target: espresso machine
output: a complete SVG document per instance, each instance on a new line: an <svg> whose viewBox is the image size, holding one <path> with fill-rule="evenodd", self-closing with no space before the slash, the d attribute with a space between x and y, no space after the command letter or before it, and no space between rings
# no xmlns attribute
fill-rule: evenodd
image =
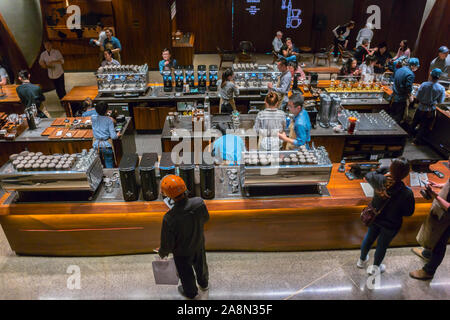
<svg viewBox="0 0 450 320"><path fill-rule="evenodd" d="M207 73L206 69L206 65L199 65L197 70L198 82L198 89L199 93L205 93L206 91Z"/></svg>
<svg viewBox="0 0 450 320"><path fill-rule="evenodd" d="M188 84L190 88L195 88L195 76L194 69L192 65L188 65L190 66L186 66L185 71L185 78L186 84Z"/></svg>
<svg viewBox="0 0 450 320"><path fill-rule="evenodd" d="M183 92L184 78L184 71L182 66L176 66L174 71L175 85L175 91L178 92Z"/></svg>
<svg viewBox="0 0 450 320"><path fill-rule="evenodd" d="M158 160L158 153L143 153L139 166L143 199L147 201L151 201L157 199L159 192L156 178L155 169L155 165Z"/></svg>
<svg viewBox="0 0 450 320"><path fill-rule="evenodd" d="M139 161L138 154L134 153L132 154L124 154L121 160L119 167L120 177L124 201L134 201L138 200L139 196L139 186L137 180L138 175L137 173Z"/></svg>
<svg viewBox="0 0 450 320"><path fill-rule="evenodd" d="M208 89L211 91L217 91L218 70L218 69L217 65L210 65L209 68L209 85Z"/></svg>
<svg viewBox="0 0 450 320"><path fill-rule="evenodd" d="M173 88L172 79L172 73L170 69L166 70L163 70L162 73L163 78L164 88L163 87L164 92L172 92Z"/></svg>

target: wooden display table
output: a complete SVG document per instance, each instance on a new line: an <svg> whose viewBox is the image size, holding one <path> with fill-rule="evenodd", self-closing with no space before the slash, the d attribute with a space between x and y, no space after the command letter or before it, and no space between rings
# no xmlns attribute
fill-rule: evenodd
<svg viewBox="0 0 450 320"><path fill-rule="evenodd" d="M267 251L281 251L351 249L359 248L367 229L360 221L360 211L371 201L364 194L360 185L361 180L349 181L343 173L337 172L338 165L334 164L328 189L331 196L300 197L302 196L205 201L210 213L210 221L205 225L206 250ZM160 245L160 235L162 218L168 208L162 201L144 202L95 202L51 203L9 204L10 194L6 193L0 200L0 222L11 247L17 254L32 255L67 256L89 256L150 253ZM428 214L431 204L420 196L418 187L412 187L416 202L414 216L405 218L401 230L390 246L417 245L416 236L420 226ZM441 183L450 177L450 170L441 162L431 167L446 174L445 179L440 179L429 173L429 179ZM409 184L408 177L404 182Z"/></svg>
<svg viewBox="0 0 450 320"><path fill-rule="evenodd" d="M16 89L19 85L4 85L6 86L2 86L3 92L6 94L2 97L0 97L0 110L1 112L5 112L9 114L13 113L17 113L19 114L23 113L24 109L23 105L21 104L20 99L17 94Z"/></svg>
<svg viewBox="0 0 450 320"><path fill-rule="evenodd" d="M10 155L22 152L26 149L31 152L43 152L44 154L63 153L79 153L84 149L91 149L93 141L92 137L83 138L53 139L48 136L42 136L43 131L50 127L52 123L55 119L43 119L36 130L26 130L14 140L0 140L0 148L2 151L0 154L0 166L4 164L8 161ZM118 163L124 153L132 153L136 152L136 147L133 124L130 118L124 126L119 139L113 140L114 153Z"/></svg>
<svg viewBox="0 0 450 320"><path fill-rule="evenodd" d="M73 115L73 104L81 104L85 99L89 97L93 100L98 95L98 91L97 86L76 86L72 88L72 89L61 101L64 108L67 116L72 117Z"/></svg>

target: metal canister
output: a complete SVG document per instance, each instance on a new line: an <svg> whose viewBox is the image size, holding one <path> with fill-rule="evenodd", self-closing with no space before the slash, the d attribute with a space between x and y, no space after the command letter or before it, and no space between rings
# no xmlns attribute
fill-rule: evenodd
<svg viewBox="0 0 450 320"><path fill-rule="evenodd" d="M321 127L325 128L329 128L330 124L330 117L331 99L329 95L325 94L321 94L320 97L321 102L320 103L319 124Z"/></svg>
<svg viewBox="0 0 450 320"><path fill-rule="evenodd" d="M331 126L335 126L339 124L338 119L338 109L340 108L341 104L341 100L339 96L334 94L332 95L331 96L331 101L330 116L329 121L330 119L330 124Z"/></svg>
<svg viewBox="0 0 450 320"><path fill-rule="evenodd" d="M142 192L144 200L151 201L157 199L159 192L157 183L156 179L155 168L155 164L157 161L158 157L157 153L144 153L142 156L139 167L139 169L141 180Z"/></svg>

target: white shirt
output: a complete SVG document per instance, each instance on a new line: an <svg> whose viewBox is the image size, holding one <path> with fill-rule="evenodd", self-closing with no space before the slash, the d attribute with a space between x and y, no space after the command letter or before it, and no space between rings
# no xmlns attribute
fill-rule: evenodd
<svg viewBox="0 0 450 320"><path fill-rule="evenodd" d="M117 60L113 59L112 58L111 62L106 61L108 60L103 60L101 64L102 67L107 66L120 65L120 64Z"/></svg>
<svg viewBox="0 0 450 320"><path fill-rule="evenodd" d="M48 75L50 79L56 79L60 77L64 72L62 65L62 64L58 63L52 66L49 66L48 63L59 60L62 60L62 63L64 63L64 60L62 55L59 50L55 49L51 49L50 53L49 54L47 50L43 51L40 56L39 63L45 62L47 66L48 70Z"/></svg>
<svg viewBox="0 0 450 320"><path fill-rule="evenodd" d="M99 46L103 45L104 42L106 38L107 38L106 33L105 31L101 31L99 34L99 36L98 40L95 41L96 45Z"/></svg>
<svg viewBox="0 0 450 320"><path fill-rule="evenodd" d="M277 37L275 37L272 43L273 47L276 52L279 52L281 48L283 45L283 44L282 40Z"/></svg>
<svg viewBox="0 0 450 320"><path fill-rule="evenodd" d="M362 43L363 39L367 39L369 41L369 45L373 37L373 32L371 29L367 28L364 28L359 31L359 32L356 39L357 41L356 48L363 44Z"/></svg>
<svg viewBox="0 0 450 320"><path fill-rule="evenodd" d="M362 63L359 68L361 71L361 80L364 81L368 81L373 80L374 71L374 67L365 63Z"/></svg>

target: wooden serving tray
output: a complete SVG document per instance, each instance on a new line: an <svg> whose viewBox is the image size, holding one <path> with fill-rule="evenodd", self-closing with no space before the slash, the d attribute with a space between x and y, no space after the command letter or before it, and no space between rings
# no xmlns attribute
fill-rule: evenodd
<svg viewBox="0 0 450 320"><path fill-rule="evenodd" d="M49 127L45 129L41 134L41 136L50 136L54 131L58 129L59 128L53 127Z"/></svg>
<svg viewBox="0 0 450 320"><path fill-rule="evenodd" d="M69 120L69 125L73 125L72 124L75 118L71 118L69 117L67 118L59 118L55 119L51 125L52 126L64 126L66 125L65 121L66 119Z"/></svg>
<svg viewBox="0 0 450 320"><path fill-rule="evenodd" d="M63 137L63 139L71 139L75 138L75 136L78 130L68 130ZM69 132L71 135L69 138L67 135Z"/></svg>
<svg viewBox="0 0 450 320"><path fill-rule="evenodd" d="M64 134L70 130L66 128L56 128L56 130L47 138L52 139L61 139L66 135ZM60 132L63 132L59 135L57 135L58 132L62 131Z"/></svg>
<svg viewBox="0 0 450 320"><path fill-rule="evenodd" d="M85 134L84 138L88 139L92 139L93 137L93 130L87 129L87 133Z"/></svg>
<svg viewBox="0 0 450 320"><path fill-rule="evenodd" d="M88 131L89 130L83 129L77 129L74 138L75 138L79 139L84 138Z"/></svg>

